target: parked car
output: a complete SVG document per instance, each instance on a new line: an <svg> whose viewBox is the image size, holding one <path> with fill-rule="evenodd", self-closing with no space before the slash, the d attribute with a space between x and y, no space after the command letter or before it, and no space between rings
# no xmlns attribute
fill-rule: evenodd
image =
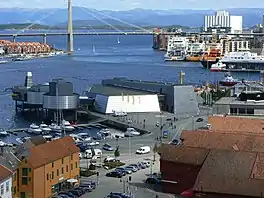
<svg viewBox="0 0 264 198"><path fill-rule="evenodd" d="M180 145L181 144L181 140L177 139L173 139L171 143L169 144L174 145Z"/></svg>
<svg viewBox="0 0 264 198"><path fill-rule="evenodd" d="M107 197L108 198L130 198L132 197L123 193L118 193L120 192L116 193L111 192Z"/></svg>
<svg viewBox="0 0 264 198"><path fill-rule="evenodd" d="M195 121L197 122L201 122L205 119L202 118L199 118Z"/></svg>
<svg viewBox="0 0 264 198"><path fill-rule="evenodd" d="M142 162L145 166L146 165L147 168L150 167L151 163L151 161L144 161Z"/></svg>
<svg viewBox="0 0 264 198"><path fill-rule="evenodd" d="M116 159L113 157L107 157L104 159L104 163L111 162L118 162L121 160Z"/></svg>
<svg viewBox="0 0 264 198"><path fill-rule="evenodd" d="M153 177L149 177L146 179L146 183L151 184L157 184L161 183L161 180L159 178L155 177L151 176Z"/></svg>
<svg viewBox="0 0 264 198"><path fill-rule="evenodd" d="M104 144L102 148L104 150L109 151L113 151L114 150L112 146L109 144Z"/></svg>
<svg viewBox="0 0 264 198"><path fill-rule="evenodd" d="M62 196L66 197L64 196L66 196L70 198L76 198L77 196L69 192L61 192L57 195Z"/></svg>
<svg viewBox="0 0 264 198"><path fill-rule="evenodd" d="M148 167L142 162L137 164L139 165L141 169L144 169Z"/></svg>
<svg viewBox="0 0 264 198"><path fill-rule="evenodd" d="M106 176L109 177L122 178L123 174L121 172L117 171L114 171L107 173Z"/></svg>
<svg viewBox="0 0 264 198"><path fill-rule="evenodd" d="M126 166L125 169L131 170L133 172L137 172L138 169L136 167L132 166Z"/></svg>
<svg viewBox="0 0 264 198"><path fill-rule="evenodd" d="M133 166L134 167L138 170L142 169L141 168L139 164L131 164L128 166Z"/></svg>
<svg viewBox="0 0 264 198"><path fill-rule="evenodd" d="M151 149L150 148L149 146L142 146L144 147L140 147L136 152L136 154L145 154L149 153Z"/></svg>
<svg viewBox="0 0 264 198"><path fill-rule="evenodd" d="M133 171L120 167L119 167L114 170L119 171L123 171L127 174L131 174L132 172Z"/></svg>

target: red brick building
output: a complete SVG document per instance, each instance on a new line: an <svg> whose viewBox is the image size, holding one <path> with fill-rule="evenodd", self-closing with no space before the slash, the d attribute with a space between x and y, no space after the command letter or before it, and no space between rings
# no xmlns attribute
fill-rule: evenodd
<svg viewBox="0 0 264 198"><path fill-rule="evenodd" d="M178 146L172 145L162 145L161 150L161 169L163 183L162 183L164 192L177 194L192 189L194 193L193 197L220 198L255 197L264 197L264 137L258 128L262 125L254 123L255 130L251 130L245 127L246 131L242 131L243 126L240 129L236 128L236 131L230 131L222 132L225 130L217 131L216 129L212 130L192 131L184 131L181 137L183 141L182 145ZM243 125L242 121L238 124Z"/></svg>
<svg viewBox="0 0 264 198"><path fill-rule="evenodd" d="M162 182L164 192L179 194L193 187L203 162L208 154L210 150L202 148L180 147L172 145L165 145L165 143L162 147L161 157L160 164L160 171L161 169L163 184Z"/></svg>

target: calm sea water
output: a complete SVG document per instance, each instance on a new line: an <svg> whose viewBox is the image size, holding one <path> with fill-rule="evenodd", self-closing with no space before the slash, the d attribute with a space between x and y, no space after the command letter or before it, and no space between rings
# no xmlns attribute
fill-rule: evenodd
<svg viewBox="0 0 264 198"><path fill-rule="evenodd" d="M42 59L19 62L12 62L1 65L0 76L0 127L5 128L16 127L20 127L23 122L15 116L14 104L11 98L11 94L4 92L5 89L19 84L23 84L25 75L30 70L33 74L33 79L34 83L42 83L47 82L54 78L63 78L74 83L74 87L76 92L80 93L94 83L100 83L102 79L111 78L116 76L134 79L171 82L179 82L179 74L181 70L185 72L185 83L191 83L200 84L206 81L215 82L223 77L223 73L211 73L202 67L200 63L171 62L169 63L163 61L164 52L160 52L152 50L152 36L129 36L125 35L120 37L120 44L117 43L118 36L76 36L74 39L74 55L68 56L68 55ZM65 49L66 45L66 36L47 37L47 42L60 49ZM259 74L241 73L237 73L232 76L242 79L259 80ZM18 37L16 41L42 41L42 37ZM95 46L95 53L93 53L93 46Z"/></svg>

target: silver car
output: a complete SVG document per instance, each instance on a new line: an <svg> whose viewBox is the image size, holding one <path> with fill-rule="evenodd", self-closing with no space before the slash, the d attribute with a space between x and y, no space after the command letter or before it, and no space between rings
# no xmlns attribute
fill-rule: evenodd
<svg viewBox="0 0 264 198"><path fill-rule="evenodd" d="M132 172L132 170L124 168L117 168L114 170L119 171L123 171L127 173L125 174L131 174Z"/></svg>

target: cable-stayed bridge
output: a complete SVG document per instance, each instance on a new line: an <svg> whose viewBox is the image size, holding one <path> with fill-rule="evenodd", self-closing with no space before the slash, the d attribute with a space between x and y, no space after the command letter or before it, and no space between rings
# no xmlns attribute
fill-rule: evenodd
<svg viewBox="0 0 264 198"><path fill-rule="evenodd" d="M155 32L151 30L146 29L136 25L128 23L124 21L94 9L89 9L90 11L84 8L82 9L85 11L91 16L96 19L108 26L115 31L103 32L97 32L93 27L89 25L91 30L92 31L87 31L75 32L73 31L72 12L72 0L68 0L68 30L60 32L43 32L25 33L25 29L26 31L36 24L40 22L46 18L55 13L50 13L46 16L32 24L14 34L15 33L6 33L0 34L0 37L13 37L13 41L15 42L17 37L26 37L39 36L43 37L43 43L47 43L47 36L60 36L67 35L67 50L70 55L73 51L73 36L77 36L100 35L139 35L137 36L144 35L157 35L155 34L164 35L180 35L184 36L199 35L212 35L212 33L204 33L190 32L186 33L168 32ZM123 31L114 26L108 22L102 19L102 16L106 17L124 24L129 27L133 27L136 31ZM264 36L264 33L249 33L231 34L229 33L225 35L238 36L236 37L243 36ZM221 33L222 36L226 34Z"/></svg>

